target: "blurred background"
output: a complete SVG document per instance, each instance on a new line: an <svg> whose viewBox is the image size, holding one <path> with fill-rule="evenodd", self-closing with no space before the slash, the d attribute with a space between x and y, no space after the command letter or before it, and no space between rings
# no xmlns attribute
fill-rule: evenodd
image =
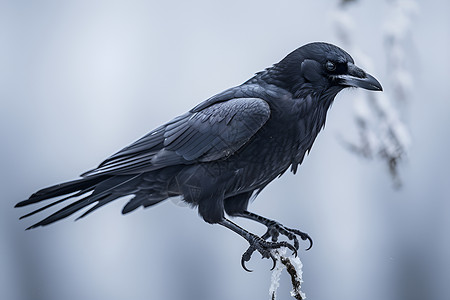
<svg viewBox="0 0 450 300"><path fill-rule="evenodd" d="M360 109L367 91L348 90L340 93L328 115L327 125L296 175L288 173L268 186L251 206L253 211L309 233L315 242L312 250L298 252L303 264L303 289L308 299L448 299L450 272L450 135L449 62L450 44L450 2L442 0L420 1L325 1L286 0L278 1L12 1L2 0L0 4L0 187L2 195L0 205L0 294L2 299L118 299L269 299L271 262L255 256L247 265L255 271L247 274L240 266L241 255L248 247L246 240L219 225L207 225L195 212L176 201L167 201L148 210L140 209L126 216L119 214L127 199L116 201L77 223L71 217L48 227L27 231L23 230L43 215L21 221L17 218L30 209L13 209L14 204L42 187L72 179L157 126L186 111L213 94L243 82L259 71L278 61L295 48L312 41L328 41L349 50L356 62L383 83L385 97L395 110L388 108L407 130L397 171L402 183L399 188L381 154L357 155L343 146L343 140L358 144L363 132L355 121L362 111L371 112L372 106ZM290 279L283 273L277 299L290 299ZM264 227L238 219L239 224L259 234L264 233ZM399 50L387 42L393 38L401 41Z"/></svg>

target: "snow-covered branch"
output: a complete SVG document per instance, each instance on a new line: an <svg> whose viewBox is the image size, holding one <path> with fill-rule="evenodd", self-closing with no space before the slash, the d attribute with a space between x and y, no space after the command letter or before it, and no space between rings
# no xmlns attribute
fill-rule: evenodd
<svg viewBox="0 0 450 300"><path fill-rule="evenodd" d="M273 250L272 254L273 254L276 260L275 266L272 272L271 283L269 290L270 295L272 300L276 300L276 293L279 286L279 282L282 271L286 269L291 278L291 282L293 289L290 294L293 297L298 300L302 300L306 298L305 294L301 291L302 277L302 263L298 257L291 256L287 258L286 254L287 248L281 248L279 249Z"/></svg>

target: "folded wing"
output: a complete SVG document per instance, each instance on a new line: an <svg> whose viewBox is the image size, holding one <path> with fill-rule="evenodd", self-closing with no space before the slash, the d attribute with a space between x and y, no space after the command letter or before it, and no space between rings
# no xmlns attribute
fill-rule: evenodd
<svg viewBox="0 0 450 300"><path fill-rule="evenodd" d="M233 154L248 142L252 137L266 122L270 116L270 107L264 100L257 98L237 98L212 104L200 110L193 110L174 119L166 124L159 127L134 143L108 158L95 169L82 174L83 177L103 174L116 175L124 175L137 174L175 165L218 160Z"/></svg>

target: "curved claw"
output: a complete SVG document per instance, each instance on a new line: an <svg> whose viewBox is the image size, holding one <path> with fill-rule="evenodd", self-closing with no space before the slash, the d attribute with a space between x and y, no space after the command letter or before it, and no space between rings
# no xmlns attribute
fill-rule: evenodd
<svg viewBox="0 0 450 300"><path fill-rule="evenodd" d="M313 243L311 238L308 236L309 247L305 249L307 250L305 251L307 251L312 248Z"/></svg>
<svg viewBox="0 0 450 300"><path fill-rule="evenodd" d="M246 250L242 256L241 260L241 264L242 268L248 272L253 272L246 267L246 263L251 259L252 254L256 251L260 252L263 258L271 258L273 263L271 270L274 270L277 260L274 256L271 250L276 249L281 247L285 247L292 250L294 256L297 257L297 248L291 244L285 241L279 242L270 242L266 241L262 238L255 236L254 235L253 239L249 239L250 247ZM263 237L264 237L268 234L266 233Z"/></svg>
<svg viewBox="0 0 450 300"><path fill-rule="evenodd" d="M256 249L250 246L244 253L242 256L241 261L241 265L245 271L250 272L254 271L249 269L248 269L245 264L247 262L250 260L253 253Z"/></svg>
<svg viewBox="0 0 450 300"><path fill-rule="evenodd" d="M244 254L241 259L241 265L244 270L248 272L253 272L253 270L248 269L245 264L247 260L244 259Z"/></svg>
<svg viewBox="0 0 450 300"><path fill-rule="evenodd" d="M268 224L266 224L268 228L265 234L260 238L266 240L272 237L272 241L275 242L280 234L285 235L288 239L293 241L295 249L299 250L299 241L297 237L298 235L303 240L309 242L309 246L306 250L312 249L313 243L311 238L308 234L296 229L285 227L281 224L277 222L273 221ZM292 248L288 247L289 248L292 250Z"/></svg>
<svg viewBox="0 0 450 300"><path fill-rule="evenodd" d="M274 257L272 253L270 253L270 256L273 262L273 265L271 269L269 270L272 271L273 271L276 265L276 261L277 261L275 257Z"/></svg>
<svg viewBox="0 0 450 300"><path fill-rule="evenodd" d="M292 231L293 232L299 236L303 241L307 241L309 242L309 246L310 247L306 248L306 251L311 249L313 245L313 241L311 237L306 233L303 232L296 229L293 229L289 228L288 230ZM295 244L295 241L294 242Z"/></svg>
<svg viewBox="0 0 450 300"><path fill-rule="evenodd" d="M288 248L294 252L292 253L296 258L297 256L297 249L292 245L286 242L283 242L282 246L284 246Z"/></svg>
<svg viewBox="0 0 450 300"><path fill-rule="evenodd" d="M293 239L294 241L294 246L298 251L299 247L299 242L296 236L294 235Z"/></svg>
<svg viewBox="0 0 450 300"><path fill-rule="evenodd" d="M309 244L309 245L308 249L307 247L305 251L307 251L311 249L313 245L313 241L309 235L305 235L307 236L304 238L302 237L303 240L308 240Z"/></svg>

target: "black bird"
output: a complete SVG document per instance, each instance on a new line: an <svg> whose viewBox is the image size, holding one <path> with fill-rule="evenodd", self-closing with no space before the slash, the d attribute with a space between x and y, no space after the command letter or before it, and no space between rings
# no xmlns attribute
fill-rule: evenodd
<svg viewBox="0 0 450 300"><path fill-rule="evenodd" d="M123 208L122 213L128 213L141 206L149 207L171 197L182 196L183 200L198 208L198 213L207 222L223 225L245 238L250 244L241 261L243 268L256 249L263 257L275 259L270 250L281 247L288 247L295 253L299 246L297 236L312 243L308 235L298 230L288 228L275 221L247 211L250 198L259 194L265 186L289 168L295 173L319 132L324 126L327 112L338 92L347 87L360 87L368 90L381 91L382 87L376 79L356 66L351 56L339 47L327 43L315 42L303 46L292 52L278 63L257 74L243 84L224 91L199 104L186 113L155 129L140 139L105 160L96 168L85 173L78 179L42 189L15 206L20 207L61 196L65 197L23 216L27 217L69 199L76 198L75 201L28 228L47 225L64 218L94 203L79 219L113 200L128 195L135 195ZM260 237L247 231L226 218L225 214L230 216L247 218L267 225L267 232ZM276 242L280 234L292 240L294 245L284 241Z"/></svg>

